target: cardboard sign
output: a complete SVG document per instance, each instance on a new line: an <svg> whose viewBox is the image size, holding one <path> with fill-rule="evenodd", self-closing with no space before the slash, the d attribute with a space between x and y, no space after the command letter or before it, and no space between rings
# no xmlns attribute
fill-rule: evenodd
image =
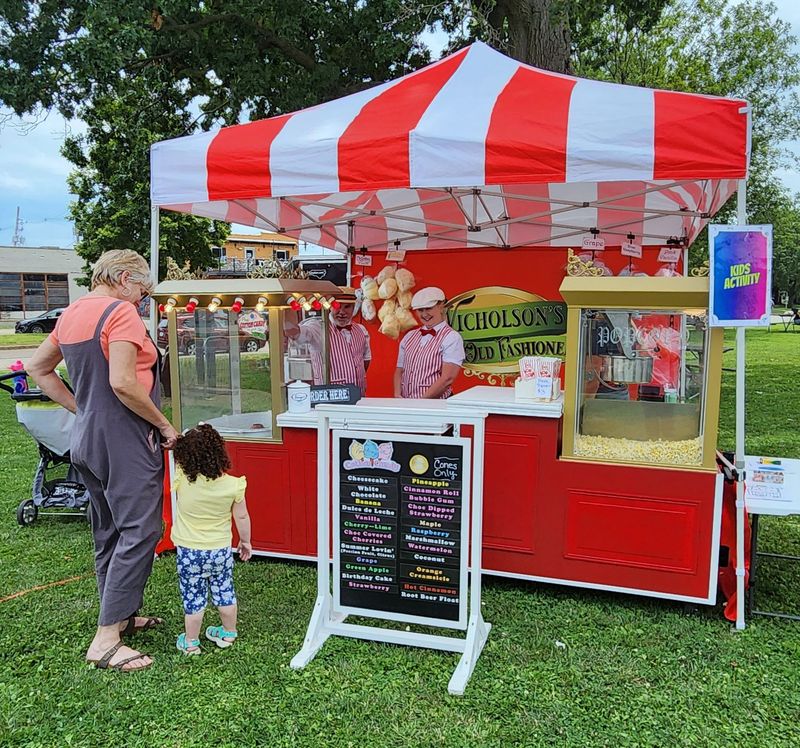
<svg viewBox="0 0 800 748"><path fill-rule="evenodd" d="M468 512L463 489L470 484L464 440L450 438L440 439L408 435L347 432L336 432L337 459L334 528L334 592L336 609L396 620L407 620L399 616L412 616L433 621L461 621L466 615L466 574L468 538L462 538L462 518L467 522Z"/></svg>
<svg viewBox="0 0 800 748"><path fill-rule="evenodd" d="M355 404L361 397L361 393L360 388L355 385L311 385L311 406L313 407L320 403L345 404Z"/></svg>
<svg viewBox="0 0 800 748"><path fill-rule="evenodd" d="M636 258L642 258L642 246L633 243L628 242L621 244L621 255Z"/></svg>
<svg viewBox="0 0 800 748"><path fill-rule="evenodd" d="M367 254L356 254L354 257L354 265L359 266L368 267L372 265L373 258Z"/></svg>
<svg viewBox="0 0 800 748"><path fill-rule="evenodd" d="M800 512L800 460L776 457L754 456L745 456L745 501L749 512L763 514L791 514Z"/></svg>
<svg viewBox="0 0 800 748"><path fill-rule="evenodd" d="M605 240L601 238L597 237L585 237L582 241L582 247L584 250L595 251L603 251L605 248Z"/></svg>
<svg viewBox="0 0 800 748"><path fill-rule="evenodd" d="M251 310L248 312L244 312L239 315L237 321L238 326L241 331L250 335L255 338L262 340L266 340L267 322L257 311Z"/></svg>
<svg viewBox="0 0 800 748"><path fill-rule="evenodd" d="M682 249L679 247L661 247L657 261L665 263L675 263L680 262L682 255Z"/></svg>
<svg viewBox="0 0 800 748"><path fill-rule="evenodd" d="M388 251L386 257L387 261L393 261L400 262L404 261L407 250L397 249Z"/></svg>
<svg viewBox="0 0 800 748"><path fill-rule="evenodd" d="M709 247L710 287L709 322L712 327L723 327L769 326L771 309L772 243L772 226L731 226L711 225L709 229Z"/></svg>

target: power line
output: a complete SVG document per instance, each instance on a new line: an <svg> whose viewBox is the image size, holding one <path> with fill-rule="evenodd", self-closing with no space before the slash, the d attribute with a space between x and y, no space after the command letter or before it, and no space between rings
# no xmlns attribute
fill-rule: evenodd
<svg viewBox="0 0 800 748"><path fill-rule="evenodd" d="M22 231L22 222L20 218L20 209L17 205L16 214L16 219L15 224L14 233L12 237L12 246L20 246L24 245L25 240Z"/></svg>

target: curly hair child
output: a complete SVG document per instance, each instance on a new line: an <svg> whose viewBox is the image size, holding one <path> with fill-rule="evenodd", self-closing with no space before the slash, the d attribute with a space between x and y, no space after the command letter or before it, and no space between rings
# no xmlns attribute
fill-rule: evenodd
<svg viewBox="0 0 800 748"><path fill-rule="evenodd" d="M237 601L233 584L233 570L231 517L236 526L239 539L237 550L241 560L246 561L252 556L250 520L245 501L246 478L228 475L231 463L221 436L211 425L202 424L178 437L174 450L176 467L173 483L177 496L177 509L171 537L176 546L179 585L185 613L185 631L179 635L175 646L186 655L201 654L199 637L209 591L222 621L222 626L208 626L205 631L205 637L222 649L231 646L237 638Z"/></svg>

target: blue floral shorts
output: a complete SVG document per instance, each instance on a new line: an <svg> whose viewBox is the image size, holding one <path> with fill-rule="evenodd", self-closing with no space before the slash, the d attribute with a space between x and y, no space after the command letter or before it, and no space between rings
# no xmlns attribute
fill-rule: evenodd
<svg viewBox="0 0 800 748"><path fill-rule="evenodd" d="M229 606L237 603L233 583L233 559L231 547L209 550L198 550L177 546L177 566L179 585L185 613L194 614L203 611L207 604L209 589L214 606Z"/></svg>

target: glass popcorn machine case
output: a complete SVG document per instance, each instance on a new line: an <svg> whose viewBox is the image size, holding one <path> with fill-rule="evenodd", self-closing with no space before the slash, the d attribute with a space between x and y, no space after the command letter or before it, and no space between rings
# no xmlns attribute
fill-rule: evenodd
<svg viewBox="0 0 800 748"><path fill-rule="evenodd" d="M671 277L567 277L561 285L561 293L568 306L568 320L562 457L569 459L714 470L719 404L723 330L707 326L708 278Z"/></svg>
<svg viewBox="0 0 800 748"><path fill-rule="evenodd" d="M161 282L152 293L162 314L157 333L157 344L167 354L162 375L165 396L162 407L179 431L203 422L209 423L228 438L280 441L280 430L275 418L286 409L286 387L289 381L300 379L312 383L311 350L297 344L286 333L307 315L319 315L326 323L329 309L338 304L344 292L329 281L264 279L178 280ZM319 342L323 384L328 382L328 341L325 333Z"/></svg>

